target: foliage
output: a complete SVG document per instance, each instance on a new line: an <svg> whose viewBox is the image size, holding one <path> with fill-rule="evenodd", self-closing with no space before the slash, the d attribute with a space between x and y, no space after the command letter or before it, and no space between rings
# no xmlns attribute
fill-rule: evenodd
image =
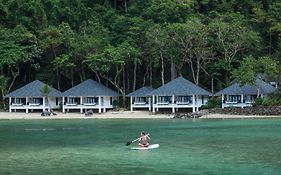
<svg viewBox="0 0 281 175"><path fill-rule="evenodd" d="M265 98L256 98L254 104L254 106L270 106L281 105L281 90L279 87L276 91L270 94Z"/></svg>
<svg viewBox="0 0 281 175"><path fill-rule="evenodd" d="M205 109L220 108L221 106L221 99L217 97L213 97L215 98L210 98L207 103L207 104L202 106L202 107L200 108Z"/></svg>
<svg viewBox="0 0 281 175"><path fill-rule="evenodd" d="M240 67L237 69L233 71L233 76L237 81L239 84L243 85L247 83L254 84L258 73L262 73L270 77L271 76L273 76L277 74L277 67L278 63L274 60L268 57L261 57L257 59L251 56L244 58L243 60Z"/></svg>
<svg viewBox="0 0 281 175"><path fill-rule="evenodd" d="M202 1L194 0L115 0L111 1L99 0L94 1L86 0L52 0L48 1L30 0L5 0L0 2L0 76L5 77L7 81L4 94L35 79L39 79L51 84L56 88L63 91L90 77L120 92L124 99L126 94L145 85L157 87L176 77L181 75L199 85L206 87L212 86L212 90L216 91L229 84L233 78L241 77L241 83L251 82L258 72L265 73L271 80L278 80L281 76L280 66L281 46L281 14L281 3L277 1L232 1L206 0ZM121 104L126 104L123 98ZM280 70L275 72L275 67Z"/></svg>

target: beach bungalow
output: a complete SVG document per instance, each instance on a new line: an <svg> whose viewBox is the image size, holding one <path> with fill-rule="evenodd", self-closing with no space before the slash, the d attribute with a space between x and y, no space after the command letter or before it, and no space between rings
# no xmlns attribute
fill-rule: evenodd
<svg viewBox="0 0 281 175"><path fill-rule="evenodd" d="M53 109L58 109L60 108L61 98L61 92L53 88L51 88L51 92L47 95L42 93L42 91L43 87L47 85L46 84L38 80L36 80L4 96L4 98L9 98L9 112L20 110L24 110L27 114L30 111L39 110L41 111Z"/></svg>
<svg viewBox="0 0 281 175"><path fill-rule="evenodd" d="M153 91L149 94L152 96L152 101L153 103L152 108L152 112L156 112L157 111L161 108L171 109L173 114L174 113L180 109L191 109L192 111L193 112L198 111L201 106L207 103L208 100L211 93L198 86L187 80L182 77L179 77L175 79Z"/></svg>
<svg viewBox="0 0 281 175"><path fill-rule="evenodd" d="M63 93L63 112L65 112L71 110L80 110L81 113L85 112L88 110L98 110L99 113L104 112L106 112L106 109L110 109L113 108L113 100L119 96L120 95L116 92L93 80L89 79L71 88Z"/></svg>
<svg viewBox="0 0 281 175"><path fill-rule="evenodd" d="M148 109L150 112L152 107L151 104L151 97L150 93L155 89L151 87L143 87L127 95L129 98L130 96L130 106L132 112L135 108L141 109L139 108L148 108Z"/></svg>
<svg viewBox="0 0 281 175"><path fill-rule="evenodd" d="M274 92L276 88L265 82L260 79L257 78L255 84L253 85L247 84L243 86L241 86L237 83L235 82L230 86L216 93L215 96L221 96L222 104L222 108L235 107L239 108L250 107L253 105L254 101L257 97L258 96L263 98L264 96L265 98L267 94Z"/></svg>

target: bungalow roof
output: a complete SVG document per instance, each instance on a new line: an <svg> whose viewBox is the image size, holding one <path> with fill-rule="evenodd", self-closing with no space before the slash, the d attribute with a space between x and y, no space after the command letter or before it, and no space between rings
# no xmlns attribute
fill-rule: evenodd
<svg viewBox="0 0 281 175"><path fill-rule="evenodd" d="M120 96L118 93L91 79L89 79L63 92L63 96L75 96L73 97L82 96L108 96L113 97Z"/></svg>
<svg viewBox="0 0 281 175"><path fill-rule="evenodd" d="M128 94L127 96L132 97L144 97L151 96L150 93L155 89L150 86L146 86L141 88L133 92Z"/></svg>
<svg viewBox="0 0 281 175"><path fill-rule="evenodd" d="M43 88L46 84L38 80L34 80L36 81L31 82L20 88L15 90L8 94L4 96L5 98L10 97L17 97L21 98L26 97L41 97L46 96L41 92ZM50 90L49 96L56 97L61 97L62 95L63 94L59 91L51 87L51 92Z"/></svg>
<svg viewBox="0 0 281 175"><path fill-rule="evenodd" d="M179 77L175 79L160 87L156 89L149 94L153 95L211 95L211 93L204 89L198 86L186 79L182 77Z"/></svg>
<svg viewBox="0 0 281 175"><path fill-rule="evenodd" d="M257 94L258 90L258 88L260 92L258 93L263 94L268 94L273 92L277 89L275 88L269 84L260 79L257 78L255 84L253 85L247 84L241 87L238 83L235 83L228 87L220 91L215 94L217 96L219 96L223 94L230 95L242 95L240 94L249 95L253 95Z"/></svg>

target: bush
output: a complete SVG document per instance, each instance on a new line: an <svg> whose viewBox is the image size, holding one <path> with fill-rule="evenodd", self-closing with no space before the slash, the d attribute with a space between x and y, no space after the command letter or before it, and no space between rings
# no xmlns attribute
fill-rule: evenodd
<svg viewBox="0 0 281 175"><path fill-rule="evenodd" d="M202 106L201 109L205 109L220 108L221 106L221 98L217 97L212 97L214 98L209 99L207 103L207 104Z"/></svg>
<svg viewBox="0 0 281 175"><path fill-rule="evenodd" d="M268 96L269 97L263 98L256 98L254 104L254 106L261 106L259 105L266 106L272 106L281 105L281 89L279 88L278 90Z"/></svg>
<svg viewBox="0 0 281 175"><path fill-rule="evenodd" d="M253 104L253 106L258 106L263 105L264 101L264 98L257 97L259 98L256 98Z"/></svg>

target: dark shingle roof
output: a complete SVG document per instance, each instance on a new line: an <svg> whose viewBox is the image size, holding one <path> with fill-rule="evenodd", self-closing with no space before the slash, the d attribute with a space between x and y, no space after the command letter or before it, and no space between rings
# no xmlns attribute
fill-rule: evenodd
<svg viewBox="0 0 281 175"><path fill-rule="evenodd" d="M36 80L32 82L10 93L3 97L9 97L43 97L44 95L41 91L46 84L38 80ZM62 95L63 94L59 91L53 88L51 88L51 90L49 94L49 96L56 97L61 97Z"/></svg>
<svg viewBox="0 0 281 175"><path fill-rule="evenodd" d="M110 97L120 96L118 93L112 90L97 82L93 80L89 79L77 85L72 88L68 89L67 91L63 92L63 96L100 96L112 96Z"/></svg>
<svg viewBox="0 0 281 175"><path fill-rule="evenodd" d="M243 93L242 88L237 84L239 83L233 83L232 85L216 93L215 96L219 96L223 94L232 95L241 95Z"/></svg>
<svg viewBox="0 0 281 175"><path fill-rule="evenodd" d="M150 96L150 93L155 89L149 86L146 87L143 87L139 89L137 89L137 90L133 92L128 94L127 96L132 97L145 97Z"/></svg>
<svg viewBox="0 0 281 175"><path fill-rule="evenodd" d="M175 79L162 86L157 89L156 89L149 94L153 95L194 95L211 95L211 93L198 86L187 80L182 77L179 77Z"/></svg>
<svg viewBox="0 0 281 175"><path fill-rule="evenodd" d="M219 96L223 94L230 95L242 95L240 94L249 95L256 95L259 88L260 92L260 94L268 94L273 92L277 89L275 88L269 84L265 82L260 79L256 79L256 81L255 85L245 84L247 85L242 86L242 87L237 84L239 83L235 83L228 87L220 91L215 94L217 96Z"/></svg>

